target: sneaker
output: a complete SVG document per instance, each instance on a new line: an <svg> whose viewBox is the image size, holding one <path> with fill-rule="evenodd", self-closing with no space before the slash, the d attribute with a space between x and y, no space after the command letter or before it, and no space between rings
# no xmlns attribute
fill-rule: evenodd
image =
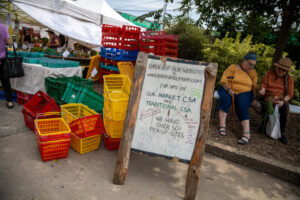
<svg viewBox="0 0 300 200"><path fill-rule="evenodd" d="M281 135L281 138L278 140L284 144L287 144L288 142L288 141L285 135Z"/></svg>

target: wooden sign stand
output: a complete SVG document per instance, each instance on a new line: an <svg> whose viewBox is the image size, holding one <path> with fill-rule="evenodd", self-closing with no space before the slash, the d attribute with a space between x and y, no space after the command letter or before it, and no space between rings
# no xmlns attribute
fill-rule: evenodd
<svg viewBox="0 0 300 200"><path fill-rule="evenodd" d="M209 126L210 115L217 71L217 63L209 63L205 69L205 81L204 92L201 107L200 125L192 157L189 165L185 190L185 200L193 200L196 198L198 185L200 180L201 167L202 165L205 147ZM123 185L125 180L128 168L130 154L133 137L139 104L148 60L148 54L144 53L139 53L137 61L134 75L131 87L131 91L124 125L123 134L120 146L113 179L113 183L119 185ZM163 57L161 59L164 63L167 59ZM204 64L199 61L199 65Z"/></svg>

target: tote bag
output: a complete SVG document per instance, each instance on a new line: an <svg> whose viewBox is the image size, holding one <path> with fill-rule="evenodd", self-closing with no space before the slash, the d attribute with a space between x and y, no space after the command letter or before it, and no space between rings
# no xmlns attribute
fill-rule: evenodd
<svg viewBox="0 0 300 200"><path fill-rule="evenodd" d="M23 58L24 57L18 57L16 53L16 51L14 45L12 45L13 47L14 53L14 57L8 57L8 54L5 55L7 55L7 59L4 60L5 63L3 64L1 69L0 70L0 74L1 78L2 78L6 79L11 78L23 77L24 75L24 71L22 66Z"/></svg>

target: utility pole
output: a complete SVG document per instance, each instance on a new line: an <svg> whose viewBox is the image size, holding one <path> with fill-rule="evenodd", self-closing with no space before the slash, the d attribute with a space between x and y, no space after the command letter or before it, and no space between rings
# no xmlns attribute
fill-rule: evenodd
<svg viewBox="0 0 300 200"><path fill-rule="evenodd" d="M165 1L165 4L163 8L162 21L162 25L161 30L165 29L164 28L164 24L165 16L167 5L167 1Z"/></svg>

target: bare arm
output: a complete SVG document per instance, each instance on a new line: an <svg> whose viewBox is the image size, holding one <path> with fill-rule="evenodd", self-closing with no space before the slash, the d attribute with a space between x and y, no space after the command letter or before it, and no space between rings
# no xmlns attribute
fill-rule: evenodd
<svg viewBox="0 0 300 200"><path fill-rule="evenodd" d="M11 39L9 38L6 39L6 44L10 46L12 46L13 43Z"/></svg>

